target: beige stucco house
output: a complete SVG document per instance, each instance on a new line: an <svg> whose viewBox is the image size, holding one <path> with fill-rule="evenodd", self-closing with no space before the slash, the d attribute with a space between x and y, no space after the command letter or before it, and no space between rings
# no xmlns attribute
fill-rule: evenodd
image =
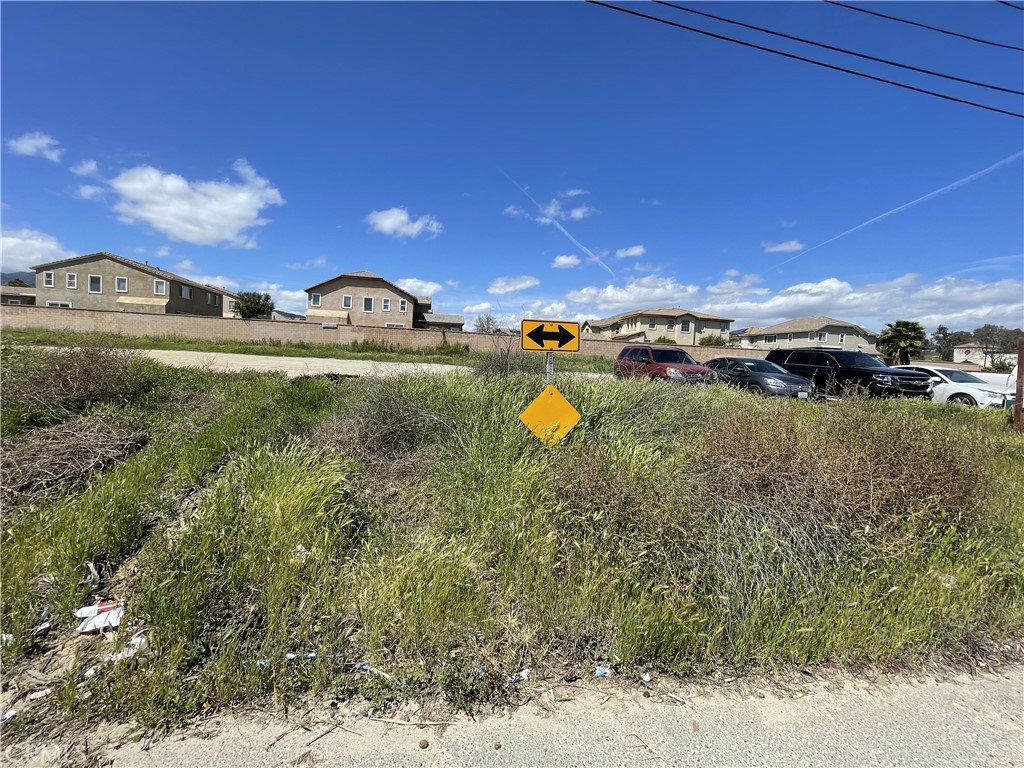
<svg viewBox="0 0 1024 768"><path fill-rule="evenodd" d="M33 288L29 288L3 286L0 292L0 304L15 305L24 305L31 306L36 304L36 296Z"/></svg>
<svg viewBox="0 0 1024 768"><path fill-rule="evenodd" d="M31 268L36 272L36 302L38 306L163 314L182 314L212 316L223 316L223 290L195 282L170 272L107 252L98 252L38 265Z"/></svg>
<svg viewBox="0 0 1024 768"><path fill-rule="evenodd" d="M824 316L807 317L800 318L761 328L750 328L743 332L736 334L742 348L767 349L780 349L810 347L818 347L875 353L878 335L871 331L857 324Z"/></svg>
<svg viewBox="0 0 1024 768"><path fill-rule="evenodd" d="M728 340L732 319L681 308L638 309L601 319L584 321L580 333L597 335L622 341L642 341L651 342L663 337L682 345L697 345L701 337L709 335L719 336Z"/></svg>
<svg viewBox="0 0 1024 768"><path fill-rule="evenodd" d="M432 301L430 297L418 297L374 273L364 270L339 275L305 289L307 296L307 319L311 321L344 325L395 328L439 328L462 331L464 317L456 315L436 315L432 313Z"/></svg>

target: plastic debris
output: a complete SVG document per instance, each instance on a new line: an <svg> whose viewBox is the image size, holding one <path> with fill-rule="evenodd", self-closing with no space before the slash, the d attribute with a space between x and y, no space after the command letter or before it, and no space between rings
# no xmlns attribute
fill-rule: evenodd
<svg viewBox="0 0 1024 768"><path fill-rule="evenodd" d="M93 562L89 561L82 565L89 571L89 575L87 576L78 583L81 585L87 585L94 588L98 586L100 582L100 578L97 570Z"/></svg>
<svg viewBox="0 0 1024 768"><path fill-rule="evenodd" d="M14 643L15 639L14 635L5 633L0 635L0 646L5 646Z"/></svg>
<svg viewBox="0 0 1024 768"><path fill-rule="evenodd" d="M148 658L153 654L144 630L140 630L133 635L124 648L119 651L105 653L99 659L99 663L91 667L84 672L84 678L92 678L98 673L100 665L108 663L123 661L137 656L141 659Z"/></svg>
<svg viewBox="0 0 1024 768"><path fill-rule="evenodd" d="M13 708L6 710L0 719L0 722L6 723L13 719L17 715L18 711Z"/></svg>
<svg viewBox="0 0 1024 768"><path fill-rule="evenodd" d="M609 667L603 666L598 666L595 668L594 677L609 677L613 675L613 671Z"/></svg>
<svg viewBox="0 0 1024 768"><path fill-rule="evenodd" d="M311 553L303 544L297 544L292 551L292 559L304 563L307 561Z"/></svg>
<svg viewBox="0 0 1024 768"><path fill-rule="evenodd" d="M398 687L404 688L404 684L400 681L395 680L393 676L373 666L366 662L360 662L355 666L359 670L375 674L384 678L395 682Z"/></svg>
<svg viewBox="0 0 1024 768"><path fill-rule="evenodd" d="M35 700L43 698L51 694L55 690L51 687L45 689L34 692L28 695L28 700Z"/></svg>
<svg viewBox="0 0 1024 768"><path fill-rule="evenodd" d="M642 681L646 683L650 683L652 680L650 673L644 672L641 677Z"/></svg>
<svg viewBox="0 0 1024 768"><path fill-rule="evenodd" d="M512 676L507 679L507 685L529 680L532 672L531 668L524 668L517 674Z"/></svg>
<svg viewBox="0 0 1024 768"><path fill-rule="evenodd" d="M286 662L303 661L313 661L320 657L316 652L309 652L302 655L290 652L285 655ZM249 660L244 661L243 664L253 664L257 666L265 667L271 665L271 660L262 657L261 659ZM323 658L335 660L342 659L346 656L340 653L331 653L323 655Z"/></svg>
<svg viewBox="0 0 1024 768"><path fill-rule="evenodd" d="M81 634L101 631L108 628L118 628L124 612L124 607L120 600L102 601L94 606L86 606L75 611L75 616L84 619L75 631Z"/></svg>

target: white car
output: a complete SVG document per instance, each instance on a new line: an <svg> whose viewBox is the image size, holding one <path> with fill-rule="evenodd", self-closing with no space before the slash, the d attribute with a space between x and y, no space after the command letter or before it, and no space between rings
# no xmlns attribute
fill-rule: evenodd
<svg viewBox="0 0 1024 768"><path fill-rule="evenodd" d="M1007 386L1001 386L990 384L969 372L947 367L916 364L892 366L898 368L905 368L930 375L933 386L932 402L984 407L1011 408L1014 402L1014 388Z"/></svg>

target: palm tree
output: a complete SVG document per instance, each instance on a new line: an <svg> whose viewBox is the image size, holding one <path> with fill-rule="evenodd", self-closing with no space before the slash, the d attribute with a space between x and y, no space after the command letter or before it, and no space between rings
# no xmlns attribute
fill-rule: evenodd
<svg viewBox="0 0 1024 768"><path fill-rule="evenodd" d="M926 345L927 340L924 327L919 323L912 321L899 320L888 324L878 339L878 345L890 364L909 364L911 355Z"/></svg>

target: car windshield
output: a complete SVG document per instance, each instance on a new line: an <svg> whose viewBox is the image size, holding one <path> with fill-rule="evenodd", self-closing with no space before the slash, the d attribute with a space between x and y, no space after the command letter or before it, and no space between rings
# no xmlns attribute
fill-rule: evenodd
<svg viewBox="0 0 1024 768"><path fill-rule="evenodd" d="M741 361L744 366L749 370L753 372L759 372L783 374L789 373L785 369L778 365L767 360L755 359L746 359Z"/></svg>
<svg viewBox="0 0 1024 768"><path fill-rule="evenodd" d="M884 368L889 367L873 356L860 352L831 352L843 367Z"/></svg>
<svg viewBox="0 0 1024 768"><path fill-rule="evenodd" d="M936 369L936 373L940 374L955 383L976 384L986 384L986 382L971 374L963 371L952 369Z"/></svg>
<svg viewBox="0 0 1024 768"><path fill-rule="evenodd" d="M692 365L696 364L695 360L686 352L682 350L675 350L653 349L653 360L657 363L669 363L688 364Z"/></svg>

